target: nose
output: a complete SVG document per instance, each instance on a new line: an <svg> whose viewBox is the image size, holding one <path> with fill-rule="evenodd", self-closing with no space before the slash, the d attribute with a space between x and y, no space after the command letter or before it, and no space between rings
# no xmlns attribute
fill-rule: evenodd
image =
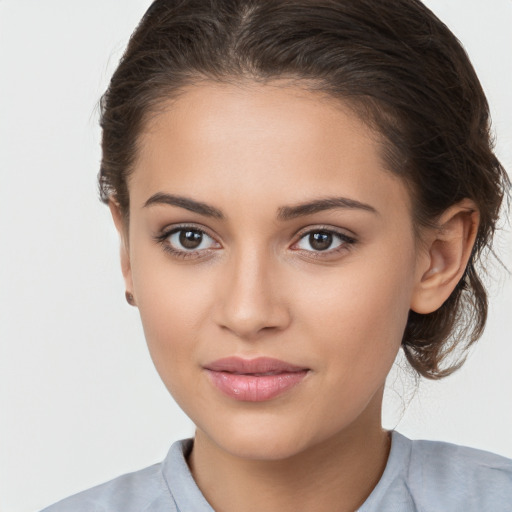
<svg viewBox="0 0 512 512"><path fill-rule="evenodd" d="M265 332L272 330L284 330L289 324L291 319L285 293L281 283L277 278L278 263L274 262L261 251L257 252L246 247L246 252L226 262L225 268L221 275L220 291L216 305L216 320L218 325L230 331L240 338L247 340L256 340Z"/></svg>

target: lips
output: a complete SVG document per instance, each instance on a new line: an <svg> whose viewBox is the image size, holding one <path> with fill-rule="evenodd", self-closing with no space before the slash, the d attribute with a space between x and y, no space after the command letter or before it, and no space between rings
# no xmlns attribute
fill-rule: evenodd
<svg viewBox="0 0 512 512"><path fill-rule="evenodd" d="M300 367L277 359L264 357L253 359L245 359L237 357L230 357L217 360L204 366L211 383L220 391L231 398L242 401L259 402L269 400L289 390L301 382L309 371L308 368Z"/></svg>

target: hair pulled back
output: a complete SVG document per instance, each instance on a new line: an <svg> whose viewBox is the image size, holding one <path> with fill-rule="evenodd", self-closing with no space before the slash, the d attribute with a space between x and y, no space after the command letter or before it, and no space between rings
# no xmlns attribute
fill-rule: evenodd
<svg viewBox="0 0 512 512"><path fill-rule="evenodd" d="M101 200L115 199L127 221L129 209L128 179L137 155L138 139L146 121L166 101L176 97L188 86L205 80L238 83L250 81L260 83L286 78L305 88L325 93L348 104L384 138L384 160L389 170L403 178L411 190L416 226L432 225L442 212L464 198L472 199L480 211L480 223L475 245L464 275L447 301L435 312L423 315L411 311L402 341L403 352L414 369L427 378L438 379L451 373L461 366L470 345L480 337L487 318L487 294L475 266L483 251L490 246L503 197L510 184L507 174L494 154L488 103L476 74L461 44L446 26L418 0L155 0L136 29L101 101L102 157L99 181ZM456 347L459 358L446 364Z"/></svg>

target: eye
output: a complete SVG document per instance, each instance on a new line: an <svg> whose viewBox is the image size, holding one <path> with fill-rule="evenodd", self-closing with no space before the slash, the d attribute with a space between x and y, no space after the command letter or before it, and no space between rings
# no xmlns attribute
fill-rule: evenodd
<svg viewBox="0 0 512 512"><path fill-rule="evenodd" d="M343 233L328 229L316 229L308 231L304 234L296 245L302 250L315 253L326 253L330 255L346 249L357 241L354 238L350 237Z"/></svg>
<svg viewBox="0 0 512 512"><path fill-rule="evenodd" d="M193 226L180 226L167 231L154 238L162 245L165 251L176 257L185 259L199 257L199 252L207 252L216 244L215 240L211 237L203 230Z"/></svg>
<svg viewBox="0 0 512 512"><path fill-rule="evenodd" d="M208 240L213 240L205 232L195 229L187 228L189 229L181 229L173 231L167 238L169 242L172 246L189 250L200 250L208 248Z"/></svg>

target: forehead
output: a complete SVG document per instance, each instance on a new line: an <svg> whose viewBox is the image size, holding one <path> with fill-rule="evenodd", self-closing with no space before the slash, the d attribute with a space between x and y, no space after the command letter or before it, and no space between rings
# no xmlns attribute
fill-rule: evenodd
<svg viewBox="0 0 512 512"><path fill-rule="evenodd" d="M219 199L226 197L254 200L286 196L287 203L336 191L357 200L370 199L381 203L385 195L401 203L408 202L408 194L401 180L385 169L381 153L381 138L356 116L348 105L318 92L279 82L267 84L215 84L207 82L187 88L175 99L162 104L158 113L149 118L141 135L137 162L129 183L130 196L141 201L153 194L162 191L193 193L210 201L212 194Z"/></svg>
<svg viewBox="0 0 512 512"><path fill-rule="evenodd" d="M160 143L162 137L172 134L177 143L186 143L186 148L191 143L220 149L227 145L230 153L260 144L270 147L273 142L279 142L284 152L287 147L300 145L305 152L315 148L327 156L331 153L327 148L333 144L354 146L358 142L364 145L373 144L376 149L381 137L354 114L347 103L335 99L319 91L311 91L280 79L263 85L251 82L232 84L204 82L182 89L176 99L163 101L155 114L149 116L145 124L142 136L143 148L147 142ZM244 141L244 146L237 146L236 141Z"/></svg>

